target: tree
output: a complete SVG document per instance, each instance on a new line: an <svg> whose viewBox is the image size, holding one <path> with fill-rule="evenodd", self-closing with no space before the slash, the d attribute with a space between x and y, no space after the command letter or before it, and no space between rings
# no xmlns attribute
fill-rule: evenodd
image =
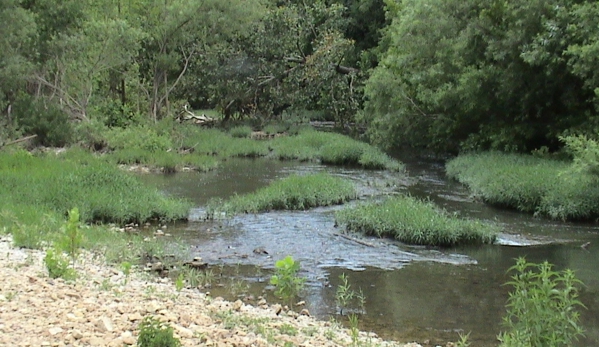
<svg viewBox="0 0 599 347"><path fill-rule="evenodd" d="M511 151L528 151L545 145L556 149L559 145L558 134L586 123L593 109L591 93L565 53L569 51L568 34L568 19L575 7L574 1L560 0L506 1L408 0L400 2L387 0L387 6L392 22L385 32L384 41L388 48L380 57L381 63L374 71L366 86L366 108L360 119L371 127L370 135L373 140L391 146L406 143L442 150L475 149L497 149Z"/></svg>
<svg viewBox="0 0 599 347"><path fill-rule="evenodd" d="M12 103L24 86L29 77L33 67L30 59L34 54L33 44L36 37L36 26L33 15L19 6L18 0L5 0L0 5L0 45L2 49L0 53L0 113L6 112L8 122L12 123L11 115Z"/></svg>

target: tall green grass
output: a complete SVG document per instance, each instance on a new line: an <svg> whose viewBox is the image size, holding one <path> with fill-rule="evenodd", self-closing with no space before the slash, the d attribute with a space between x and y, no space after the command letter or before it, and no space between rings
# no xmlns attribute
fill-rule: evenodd
<svg viewBox="0 0 599 347"><path fill-rule="evenodd" d="M599 185L596 177L586 172L571 170L571 163L516 154L505 154L494 152L462 155L446 163L446 171L448 176L465 184L469 187L475 196L490 204L512 208L525 212L548 216L555 219L570 220L585 220L599 217Z"/></svg>
<svg viewBox="0 0 599 347"><path fill-rule="evenodd" d="M154 219L169 221L187 218L188 203L166 197L156 190L145 186L136 178L93 156L80 153L60 157L53 154L37 156L21 151L12 154L0 151L0 210L20 213L24 206L29 206L43 213L54 213L64 216L72 207L78 207L81 213L81 220L87 222L113 222L122 224L128 222L142 222Z"/></svg>
<svg viewBox="0 0 599 347"><path fill-rule="evenodd" d="M272 210L304 210L314 207L340 204L355 198L356 194L354 187L349 181L323 173L301 176L295 175L273 182L268 186L249 194L235 196L224 202L213 201L210 205L212 210L223 211L230 213L257 213Z"/></svg>
<svg viewBox="0 0 599 347"><path fill-rule="evenodd" d="M408 244L440 246L452 246L460 244L471 244L494 243L498 227L478 221L457 218L438 208L433 203L419 200L409 196L399 196L390 198L382 202L367 203L356 207L347 208L336 213L336 222L345 226L347 230L383 237L391 237Z"/></svg>
<svg viewBox="0 0 599 347"><path fill-rule="evenodd" d="M298 160L303 161L318 160L325 164L342 165L353 165L362 167L368 169L386 169L398 171L403 169L403 165L390 157L378 149L370 145L340 134L321 132L314 130L304 130L299 132L297 136L289 136L279 137L272 140L269 145L275 157L285 160Z"/></svg>

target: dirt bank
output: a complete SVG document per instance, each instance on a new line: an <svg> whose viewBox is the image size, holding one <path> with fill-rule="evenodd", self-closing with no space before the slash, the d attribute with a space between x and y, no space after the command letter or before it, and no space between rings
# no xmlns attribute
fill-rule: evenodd
<svg viewBox="0 0 599 347"><path fill-rule="evenodd" d="M145 315L153 315L172 326L184 346L354 346L350 331L330 322L318 321L311 317L284 310L278 305L269 305L264 302L258 308L240 302L228 302L220 298L212 298L196 290L184 289L179 293L169 281L155 278L141 272L133 272L128 278L120 271L103 263L101 259L88 253L83 253L77 266L79 277L74 283L66 283L60 279L54 280L49 278L43 262L44 253L40 251L16 249L12 247L10 236L1 236L0 244L0 346L113 346L136 345L139 323ZM360 332L357 346L396 346L415 347L421 345L383 341L371 333Z"/></svg>

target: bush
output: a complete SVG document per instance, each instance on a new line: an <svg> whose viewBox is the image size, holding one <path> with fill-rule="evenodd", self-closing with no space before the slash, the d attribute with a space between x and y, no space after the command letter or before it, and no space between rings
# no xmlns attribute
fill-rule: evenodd
<svg viewBox="0 0 599 347"><path fill-rule="evenodd" d="M250 194L235 196L223 203L211 202L212 209L236 213L257 213L272 210L305 210L313 207L340 204L356 197L356 193L352 184L345 180L324 173L303 176L295 175L273 182L268 186Z"/></svg>
<svg viewBox="0 0 599 347"><path fill-rule="evenodd" d="M276 261L275 266L275 274L270 278L270 283L276 287L275 294L285 300L290 300L297 296L304 286L306 279L298 276L298 273L300 269L300 261L294 261L291 256L288 256L283 259Z"/></svg>
<svg viewBox="0 0 599 347"><path fill-rule="evenodd" d="M398 196L386 200L382 202L368 203L355 207L345 209L336 213L336 222L345 225L347 230L360 232L381 237L391 237L408 244L440 246L451 246L462 244L494 243L498 227L478 221L457 218L438 208L433 203L423 201L407 196Z"/></svg>
<svg viewBox="0 0 599 347"><path fill-rule="evenodd" d="M73 138L73 129L68 115L52 102L26 95L18 98L13 107L15 118L23 134L28 135L37 134L35 142L44 146L61 147L70 144Z"/></svg>
<svg viewBox="0 0 599 347"><path fill-rule="evenodd" d="M576 310L576 306L584 306L578 299L578 290L576 286L581 284L570 269L558 273L552 269L552 265L547 262L539 264L529 263L523 258L519 258L516 264L508 271L516 272L508 283L513 289L509 297L507 305L507 314L504 318L504 324L509 330L499 335L502 347L520 347L524 346L537 347L567 347L572 346L574 341L584 333L579 324L579 314Z"/></svg>
<svg viewBox="0 0 599 347"><path fill-rule="evenodd" d="M176 338L174 336L172 328L166 325L156 318L150 316L146 316L139 325L140 330L137 342L137 347L177 347L181 346L181 342Z"/></svg>
<svg viewBox="0 0 599 347"><path fill-rule="evenodd" d="M76 278L76 274L75 270L69 267L69 259L65 256L59 251L53 248L51 248L46 251L46 254L44 258L44 262L48 271L50 277L54 279L57 278L62 278L66 280L73 280Z"/></svg>

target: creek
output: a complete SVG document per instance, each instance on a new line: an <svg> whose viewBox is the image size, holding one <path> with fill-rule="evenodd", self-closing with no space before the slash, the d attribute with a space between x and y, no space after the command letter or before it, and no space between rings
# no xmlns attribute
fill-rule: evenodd
<svg viewBox="0 0 599 347"><path fill-rule="evenodd" d="M580 298L586 308L579 308L585 335L576 346L599 346L599 233L596 225L558 222L491 207L473 199L465 187L444 177L443 164L439 161L402 154L397 157L406 164L407 174L334 167L307 163L285 162L263 159L234 159L226 161L218 170L208 173L181 173L170 175L147 175L142 178L170 194L192 200L199 207L190 212L190 222L168 231L189 244L194 254L201 257L212 267L246 281L248 291L274 300L272 291L265 289L275 261L289 255L301 262L303 276L308 277L308 284L303 297L311 314L324 319L336 315L335 293L341 273L347 275L352 288L362 290L366 299L365 314L360 316L360 329L372 331L387 339L444 345L448 341L457 341L459 333L470 334L471 347L496 346L510 286L502 285L509 280L508 268L515 264L515 259L522 256L533 262L550 261L558 271L569 267L584 284ZM242 215L214 222L202 222L202 208L210 198L250 192L267 185L270 181L296 173L324 171L353 180L359 192L360 200L379 199L390 194L406 193L431 200L448 211L462 216L492 221L504 229L495 245L443 249L409 246L390 240L356 236L346 237L334 224L334 211L341 207L329 207L296 212L273 212L255 215ZM211 288L212 294L232 298L236 293L226 286ZM592 242L586 250L580 247L585 242Z"/></svg>

